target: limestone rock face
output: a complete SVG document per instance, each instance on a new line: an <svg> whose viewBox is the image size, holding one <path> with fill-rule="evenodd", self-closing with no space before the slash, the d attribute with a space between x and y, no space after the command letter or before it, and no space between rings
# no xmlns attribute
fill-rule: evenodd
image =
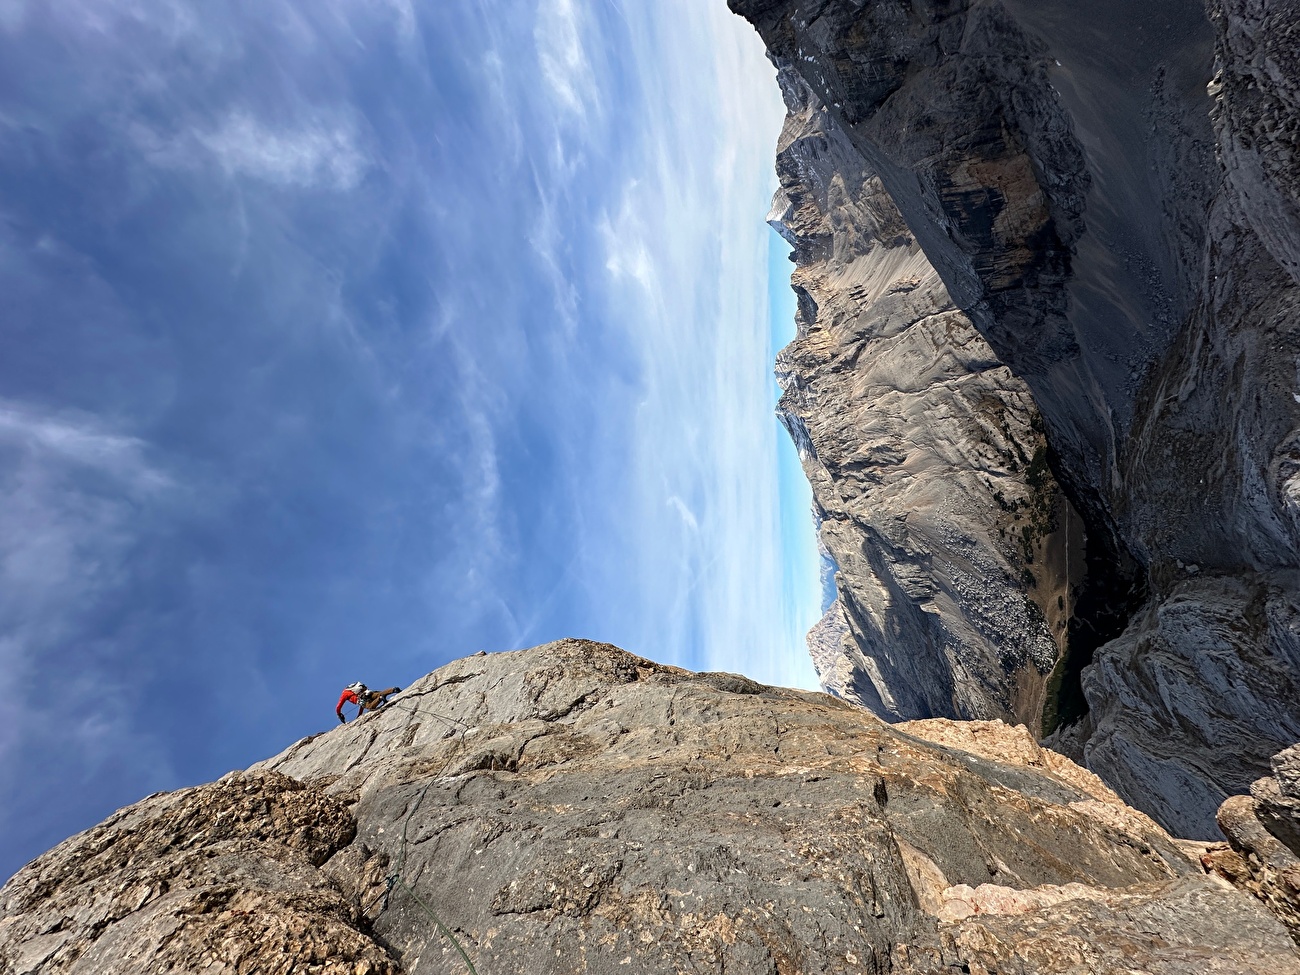
<svg viewBox="0 0 1300 975"><path fill-rule="evenodd" d="M1082 522L1060 492L1048 466L1041 419L1025 384L1014 377L954 303L879 181L801 78L787 68L780 74L789 112L778 150L779 189L770 220L792 245L798 266L791 281L798 296L797 337L778 357L782 418L792 434L814 492L821 547L835 564L836 601L809 641L824 686L893 720L948 715L966 718L1008 718L1040 726L1046 686L1068 615L1067 530L1076 530L1075 551L1082 553Z"/></svg>
<svg viewBox="0 0 1300 975"><path fill-rule="evenodd" d="M276 772L234 773L214 784L150 797L115 814L99 826L70 839L23 869L0 892L0 972L10 975L45 973L146 973L188 971L283 973L310 971L341 975L390 975L400 971L386 951L366 935L358 908L329 877L329 862L353 841L357 829L344 801Z"/></svg>
<svg viewBox="0 0 1300 975"><path fill-rule="evenodd" d="M838 355L853 322L903 324L915 360L953 361L981 378L1001 368L996 413L1039 419L1049 470L1082 524L1079 573L1064 558L1065 539L1049 537L1025 595L1042 608L1059 595L1070 625L1046 617L1059 662L1042 710L1072 718L1071 693L1090 713L1052 738L1168 827L1193 836L1215 836L1218 803L1267 770L1266 757L1296 739L1300 661L1289 624L1300 566L1300 155L1300 7L1254 0L1071 3L1060 0L729 0L761 34L789 92L804 85L829 152L788 179L790 139L784 136L777 161L785 196L798 203L792 184L810 186L793 212L801 334L777 371L805 375L818 396L791 403L823 468L807 463L816 498L848 498L825 508L840 539L821 526L827 550L860 551L858 578L907 580L864 602L887 608L870 628L855 618L851 583L841 595L845 649L831 685L888 714L1011 714L1003 691L1025 673L1019 648L1043 635L1005 611L971 612L986 597L948 598L954 550L978 573L1007 561L1000 534L1002 511L982 509L972 479L1007 472L1007 445L1025 438L952 422L952 413L935 411L936 436L960 445L903 491L896 486L925 453L909 442L916 413L876 377L889 360L885 345L862 343L863 356ZM874 248L880 264L916 245L943 286L924 308L903 315L885 304L891 272L874 292L847 274ZM932 524L956 524L962 546L852 516L855 499L881 515L955 494L974 500L959 518L928 516ZM982 713L948 687L933 660L986 661L988 644L1009 647L1000 673L961 674L968 696L987 700ZM965 338L933 329L934 316L970 323L993 354L981 361ZM835 437L876 464L840 462L813 434L838 424ZM888 196L907 229L877 218ZM893 637L888 655L877 647L874 631ZM809 124L792 105L791 124Z"/></svg>
<svg viewBox="0 0 1300 975"><path fill-rule="evenodd" d="M1281 923L1255 898L1209 875L1151 820L1128 807L1096 777L1038 746L1023 727L930 720L892 726L832 696L765 687L742 677L665 668L605 645L563 640L534 650L462 659L417 682L383 711L298 743L277 757L212 785L146 799L33 861L0 892L0 971L7 975L176 971L304 973L462 973L547 972L949 973L959 971L1300 974L1300 957Z"/></svg>
<svg viewBox="0 0 1300 975"><path fill-rule="evenodd" d="M1123 636L1103 647L1083 677L1084 694L1097 704L1085 721L1087 765L1125 796L1144 796L1141 806L1178 836L1208 836L1204 823L1230 794L1247 792L1272 753L1288 741L1300 740L1300 582L1292 572L1185 581L1176 586L1166 599L1141 613Z"/></svg>
<svg viewBox="0 0 1300 975"><path fill-rule="evenodd" d="M1208 7L1218 35L1218 57L1215 81L1217 143L1238 215L1259 238L1275 262L1300 282L1300 161L1297 157L1300 129L1300 26L1292 6L1253 0L1217 0Z"/></svg>
<svg viewBox="0 0 1300 975"><path fill-rule="evenodd" d="M1252 784L1250 795L1233 796L1224 803L1218 813L1218 821L1229 842L1209 850L1202 860L1208 868L1261 900L1286 924L1296 942L1300 945L1300 746L1294 746L1274 756L1271 763L1275 774L1261 778Z"/></svg>

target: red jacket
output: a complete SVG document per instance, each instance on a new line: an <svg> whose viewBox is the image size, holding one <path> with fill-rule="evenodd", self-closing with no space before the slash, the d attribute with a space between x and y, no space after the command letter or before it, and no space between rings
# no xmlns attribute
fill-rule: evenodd
<svg viewBox="0 0 1300 975"><path fill-rule="evenodd" d="M360 702L355 692L350 689L345 688L339 700L336 710L336 714L342 718L342 710L345 703L351 703L360 706Z"/></svg>

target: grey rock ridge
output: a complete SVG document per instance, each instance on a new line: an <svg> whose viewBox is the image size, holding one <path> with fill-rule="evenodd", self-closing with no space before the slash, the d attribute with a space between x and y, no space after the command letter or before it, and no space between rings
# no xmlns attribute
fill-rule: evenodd
<svg viewBox="0 0 1300 975"><path fill-rule="evenodd" d="M416 682L381 712L301 741L272 759L208 785L149 797L37 858L0 890L0 974L51 975L180 972L360 975L415 973L723 973L1223 973L1300 975L1300 955L1282 923L1260 901L1200 866L1204 846L1187 849L1081 768L1004 722L920 721L891 725L830 695L771 688L732 674L698 674L658 665L604 644L567 640L530 650L465 658Z"/></svg>
<svg viewBox="0 0 1300 975"><path fill-rule="evenodd" d="M1182 835L1217 838L1216 809L1268 770L1268 757L1300 737L1300 154L1300 5L1249 0L1101 0L729 0L757 28L778 68L791 113L778 152L778 217L795 247L799 337L778 363L787 411L821 510L823 543L839 566L840 600L811 640L829 687L891 716L1014 714L1100 774L1127 799ZM1009 501L1029 480L1009 464L1033 444L1040 431L1053 490L1065 495L1034 528L1034 562L1022 576L1002 537L1007 511L987 501L996 489ZM959 412L961 385L989 388L981 410ZM1026 600L1043 609L1046 625L1026 623ZM904 259L917 286L901 297ZM1081 522L1077 534L1062 527L1064 511ZM971 343L971 328L988 344L988 356ZM962 572L986 581L969 589Z"/></svg>
<svg viewBox="0 0 1300 975"><path fill-rule="evenodd" d="M795 442L813 491L820 544L835 566L835 600L808 642L824 687L893 720L934 716L1011 720L1038 728L1070 611L1067 532L1074 532L1074 575L1083 576L1082 521L1061 492L1048 466L1042 422L1027 387L1000 362L965 314L956 307L881 184L801 79L786 68L780 75L789 113L778 148L777 167L781 182L770 221L794 247L797 338L779 354L780 414Z"/></svg>

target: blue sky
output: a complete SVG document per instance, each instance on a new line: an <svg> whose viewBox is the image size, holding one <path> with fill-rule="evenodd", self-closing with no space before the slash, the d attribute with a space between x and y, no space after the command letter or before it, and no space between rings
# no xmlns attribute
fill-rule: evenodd
<svg viewBox="0 0 1300 975"><path fill-rule="evenodd" d="M575 636L602 639L666 663L743 672L769 682L815 687L802 636L818 613L817 560L805 484L774 414L773 352L792 332L785 245L765 226L782 105L759 39L718 0L483 0L267 0L219 5L178 0L0 0L0 660L13 703L0 730L0 875L142 794L211 779L331 726L338 688L353 680L404 684L455 657Z"/></svg>

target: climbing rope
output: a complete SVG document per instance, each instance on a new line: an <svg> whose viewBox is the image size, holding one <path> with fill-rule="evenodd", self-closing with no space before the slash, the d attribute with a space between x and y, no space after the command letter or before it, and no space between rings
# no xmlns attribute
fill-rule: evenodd
<svg viewBox="0 0 1300 975"><path fill-rule="evenodd" d="M462 735L473 727L457 719L426 708L388 701L375 710L381 710L397 709L413 715L424 715L454 727L460 727ZM349 703L345 705L351 720L355 720L365 714L365 709L358 704L354 705ZM351 717L351 707L357 707L357 713L355 717Z"/></svg>
<svg viewBox="0 0 1300 975"><path fill-rule="evenodd" d="M478 975L476 968L467 953L454 934L433 908L414 888L403 876L407 852L409 824L433 783L431 780L424 786L415 802L404 817L400 848L395 869L385 879L385 888L382 893L383 903L380 913L388 909L392 891L398 887L404 889L435 924L438 931L451 942L464 961L472 975Z"/></svg>
<svg viewBox="0 0 1300 975"><path fill-rule="evenodd" d="M395 708L416 715L425 715L453 726L458 726L462 729L461 733L462 737L465 731L470 730L471 726L462 721L439 713L426 708L418 708L394 702L389 702L380 709L385 710L389 708Z"/></svg>
<svg viewBox="0 0 1300 975"><path fill-rule="evenodd" d="M464 961L471 975L478 975L473 962L452 931L432 907L403 876L407 856L409 824L433 783L429 781L424 787L404 818L399 852L394 870L386 877L384 890L371 901L370 908L382 896L381 914L388 909L392 891L399 887L405 890L434 923L438 931L453 945ZM394 708L416 715L423 714L462 728L460 734L462 738L470 727L466 723L426 708L419 708L387 702L379 710ZM363 907L362 914L366 913L370 907ZM358 716L365 711L359 710Z"/></svg>
<svg viewBox="0 0 1300 975"><path fill-rule="evenodd" d="M451 942L463 959L472 975L478 975L476 968L466 952L452 932L439 917L433 909L404 879L397 877L395 884L405 889L434 922L441 933Z"/></svg>

